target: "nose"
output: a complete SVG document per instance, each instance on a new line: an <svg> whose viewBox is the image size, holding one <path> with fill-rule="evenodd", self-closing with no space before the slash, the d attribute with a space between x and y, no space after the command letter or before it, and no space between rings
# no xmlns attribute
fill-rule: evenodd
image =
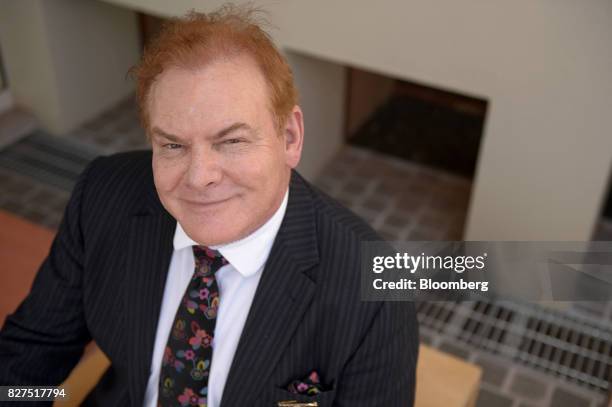
<svg viewBox="0 0 612 407"><path fill-rule="evenodd" d="M186 175L186 182L189 187L195 189L200 189L215 185L221 181L223 173L222 166L222 157L215 151L208 150L206 151L194 151L190 158L189 166Z"/></svg>

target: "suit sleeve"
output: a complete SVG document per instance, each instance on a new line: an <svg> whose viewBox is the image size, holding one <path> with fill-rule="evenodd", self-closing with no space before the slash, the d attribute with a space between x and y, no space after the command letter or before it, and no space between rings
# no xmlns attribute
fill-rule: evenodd
<svg viewBox="0 0 612 407"><path fill-rule="evenodd" d="M337 385L337 390L334 406L341 407L384 407L412 407L414 403L416 379L416 367L418 355L418 325L414 304L405 302L384 302L359 347L349 360Z"/></svg>
<svg viewBox="0 0 612 407"><path fill-rule="evenodd" d="M81 208L90 165L77 181L60 226L49 253L39 269L29 293L13 314L8 316L0 333L0 385L58 385L64 380L80 358L86 344L91 340L85 321L83 307L82 289L84 258L84 245Z"/></svg>

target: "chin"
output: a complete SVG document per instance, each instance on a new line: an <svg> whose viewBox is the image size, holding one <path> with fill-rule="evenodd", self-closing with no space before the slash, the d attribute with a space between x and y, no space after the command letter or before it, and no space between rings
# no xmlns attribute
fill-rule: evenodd
<svg viewBox="0 0 612 407"><path fill-rule="evenodd" d="M229 243L238 240L242 238L240 230L236 230L231 223L223 221L223 218L216 218L203 220L201 218L196 221L186 222L187 223L180 222L188 236L190 237L199 244L207 246L218 245Z"/></svg>

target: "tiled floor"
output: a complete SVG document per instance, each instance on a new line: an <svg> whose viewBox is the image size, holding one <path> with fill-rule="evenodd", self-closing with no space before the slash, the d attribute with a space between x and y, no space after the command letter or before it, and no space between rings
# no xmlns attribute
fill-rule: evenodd
<svg viewBox="0 0 612 407"><path fill-rule="evenodd" d="M14 213L34 222L52 228L58 227L70 194L69 192L34 178L0 167L0 208ZM89 144L103 155L124 151L149 148L143 131L139 124L137 110L131 97L107 112L67 135L81 143Z"/></svg>
<svg viewBox="0 0 612 407"><path fill-rule="evenodd" d="M377 231L390 240L461 240L471 187L469 180L426 167L413 164L356 147L345 147L323 172L316 183L320 188L368 221ZM485 369L477 407L541 407L545 406L562 407L598 407L604 398L602 393L554 377L494 354L477 346L472 346L457 338L456 331L461 328L461 323L448 319L444 328L434 329L420 315L422 340L456 356L477 363ZM604 303L585 303L573 304L569 312L587 315L598 320L612 321L612 305ZM468 314L472 312L470 303L455 304L457 314Z"/></svg>
<svg viewBox="0 0 612 407"><path fill-rule="evenodd" d="M368 221L371 225L385 237L391 240L460 240L463 234L463 228L471 190L471 183L468 179L404 161L360 148L346 146L322 173L316 183L320 188Z"/></svg>
<svg viewBox="0 0 612 407"><path fill-rule="evenodd" d="M109 154L117 152L149 148L144 132L138 120L138 114L135 102L132 98L128 98L110 110L89 122L67 136L92 144L99 148L105 153Z"/></svg>
<svg viewBox="0 0 612 407"><path fill-rule="evenodd" d="M323 190L343 203L365 219L389 240L461 240L471 189L471 182L464 178L355 147L344 147L325 169L315 183ZM546 406L563 407L598 407L605 397L601 393L538 371L457 339L452 326L436 329L435 325L422 323L422 340L454 355L480 364L485 370L477 406L540 407ZM36 180L11 171L0 169L0 207L52 228L58 226L69 193ZM147 143L138 123L136 110L132 101L128 100L67 136L92 144L104 154L134 149L147 148ZM612 309L609 304L581 303L574 306L570 312L600 321L612 321ZM602 224L597 233L601 240L612 240L612 225ZM457 305L458 314L470 312L470 304ZM422 314L419 318L425 321L426 316Z"/></svg>
<svg viewBox="0 0 612 407"><path fill-rule="evenodd" d="M18 215L35 223L54 229L59 225L62 215L70 194L66 191L46 184L33 178L22 175L6 169L0 168L0 208Z"/></svg>

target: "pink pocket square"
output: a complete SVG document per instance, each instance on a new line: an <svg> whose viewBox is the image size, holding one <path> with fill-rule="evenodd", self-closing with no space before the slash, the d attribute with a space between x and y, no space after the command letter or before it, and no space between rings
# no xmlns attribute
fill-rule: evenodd
<svg viewBox="0 0 612 407"><path fill-rule="evenodd" d="M312 371L307 377L301 380L295 380L290 383L287 387L288 391L294 394L300 394L312 396L317 394L321 392L322 390L318 373L316 371Z"/></svg>

